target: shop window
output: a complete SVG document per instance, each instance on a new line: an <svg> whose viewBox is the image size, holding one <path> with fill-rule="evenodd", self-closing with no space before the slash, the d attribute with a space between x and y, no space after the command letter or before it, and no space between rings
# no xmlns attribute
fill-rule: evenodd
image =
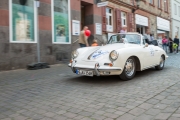
<svg viewBox="0 0 180 120"><path fill-rule="evenodd" d="M69 11L70 5L69 0L52 0L51 9L52 7L52 37L53 43L58 44L69 44L71 43L70 38L70 30L69 25L71 24L69 19L70 17Z"/></svg>
<svg viewBox="0 0 180 120"><path fill-rule="evenodd" d="M34 0L20 1L22 0L10 0L9 9L10 7L10 40L11 42L20 43L35 43L36 41L35 36L36 32L36 27L35 20L36 22L36 17L35 13L36 13L34 5Z"/></svg>
<svg viewBox="0 0 180 120"><path fill-rule="evenodd" d="M121 12L121 20L122 26L127 26L127 14L125 12Z"/></svg>
<svg viewBox="0 0 180 120"><path fill-rule="evenodd" d="M174 6L174 14L177 15L177 7L175 3Z"/></svg>
<svg viewBox="0 0 180 120"><path fill-rule="evenodd" d="M107 31L108 31L112 32L113 30L113 13L112 9L107 7L106 10L106 19L107 23L106 21L107 29L106 27Z"/></svg>

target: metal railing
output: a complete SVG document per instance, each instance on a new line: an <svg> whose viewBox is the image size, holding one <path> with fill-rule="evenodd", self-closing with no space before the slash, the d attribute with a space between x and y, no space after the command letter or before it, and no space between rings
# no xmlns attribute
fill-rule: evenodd
<svg viewBox="0 0 180 120"><path fill-rule="evenodd" d="M73 44L77 42L79 39L78 39L74 41Z"/></svg>
<svg viewBox="0 0 180 120"><path fill-rule="evenodd" d="M104 44L104 41L97 38L93 38L97 40L98 40L100 44ZM76 39L73 43L73 44L77 42L79 39Z"/></svg>

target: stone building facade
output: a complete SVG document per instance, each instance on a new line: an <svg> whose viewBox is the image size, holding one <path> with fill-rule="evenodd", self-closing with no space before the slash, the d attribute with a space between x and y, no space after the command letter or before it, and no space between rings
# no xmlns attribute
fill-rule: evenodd
<svg viewBox="0 0 180 120"><path fill-rule="evenodd" d="M124 32L139 32L144 34L146 29L149 29L154 35L157 39L162 33L162 36L167 35L172 35L167 29L169 28L161 28L162 25L158 25L157 23L163 21L165 24L169 22L170 10L169 0L166 0L168 4L167 7L167 12L164 8L164 0L160 0L160 9L158 6L157 0L151 0L154 2L149 4L149 0L140 0L137 3L136 0L39 0L40 4L39 9L35 7L39 5L34 4L34 0L0 0L0 70L9 70L14 69L25 68L27 64L37 62L37 40L40 44L40 57L42 62L46 62L50 64L55 64L64 61L68 62L71 56L71 52L79 47L78 40L78 36L79 32L84 26L88 26L89 30L91 31L91 35L88 40L89 44L91 44L93 39L97 39L100 45L105 44L111 35L115 33ZM100 2L108 2L104 5L99 5ZM142 25L138 24L144 22ZM160 30L161 34L159 32Z"/></svg>
<svg viewBox="0 0 180 120"><path fill-rule="evenodd" d="M171 0L171 8L172 8L171 12L171 16L172 30L172 38L175 38L173 37L178 36L179 38L180 34L180 1L178 0Z"/></svg>
<svg viewBox="0 0 180 120"><path fill-rule="evenodd" d="M154 36L157 39L161 39L165 36L172 36L171 33L171 24L170 17L171 9L170 0L142 0L139 2L139 6L135 13L136 14L141 15L148 18L148 26L146 26ZM137 25L136 26L137 28Z"/></svg>

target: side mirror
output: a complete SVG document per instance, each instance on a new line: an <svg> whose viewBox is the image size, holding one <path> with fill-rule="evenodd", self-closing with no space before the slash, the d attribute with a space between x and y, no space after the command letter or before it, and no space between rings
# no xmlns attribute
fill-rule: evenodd
<svg viewBox="0 0 180 120"><path fill-rule="evenodd" d="M147 47L148 47L148 43L145 43L144 48Z"/></svg>

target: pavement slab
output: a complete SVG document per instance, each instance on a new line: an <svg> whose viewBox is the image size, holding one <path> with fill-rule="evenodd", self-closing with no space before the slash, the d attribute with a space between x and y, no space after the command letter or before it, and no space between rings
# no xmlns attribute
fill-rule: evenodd
<svg viewBox="0 0 180 120"><path fill-rule="evenodd" d="M79 76L74 74L66 64L60 64L54 65L47 69L33 70L23 70L25 69L0 72L0 120L72 120L180 120L180 73L179 75L180 67L180 54L168 54L169 57L166 61L165 69L158 71L153 68L137 73L134 79L129 81L121 81L118 76L93 77Z"/></svg>

